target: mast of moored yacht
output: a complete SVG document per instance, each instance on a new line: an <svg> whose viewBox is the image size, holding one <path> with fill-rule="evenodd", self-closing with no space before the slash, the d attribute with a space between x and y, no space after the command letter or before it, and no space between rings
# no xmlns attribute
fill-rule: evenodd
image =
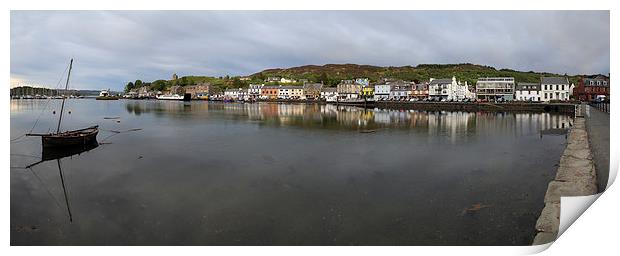
<svg viewBox="0 0 620 256"><path fill-rule="evenodd" d="M57 128L57 132L55 133L59 133L60 129L61 122L63 114L65 101L66 96L62 98L62 102L61 106L60 115ZM67 93L69 81L70 76L71 72L73 59L71 59L67 78L66 83L65 89L65 93Z"/></svg>

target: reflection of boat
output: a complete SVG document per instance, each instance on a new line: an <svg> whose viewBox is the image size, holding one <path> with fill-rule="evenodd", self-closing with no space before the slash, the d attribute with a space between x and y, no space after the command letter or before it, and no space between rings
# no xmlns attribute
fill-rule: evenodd
<svg viewBox="0 0 620 256"><path fill-rule="evenodd" d="M72 218L72 214L68 198L68 196L65 184L64 177L61 166L61 158L56 158L60 178L64 196L65 201L69 219L70 223L74 219ZM35 172L30 168L40 163L44 162L44 160L42 160L34 164L27 166L26 168L30 169L32 173L36 176Z"/></svg>
<svg viewBox="0 0 620 256"><path fill-rule="evenodd" d="M57 159L61 159L62 158L80 154L91 150L98 147L100 145L96 142L94 143L88 144L82 147L76 147L64 148L60 150L51 147L43 148L42 153L42 160L45 161Z"/></svg>
<svg viewBox="0 0 620 256"><path fill-rule="evenodd" d="M63 97L56 133L50 133L42 134L30 133L25 136L40 136L42 139L42 147L66 147L85 146L89 144L97 143L96 138L98 131L98 127L97 125L82 129L60 132L60 128L64 110L65 100ZM67 91L71 72L73 59L71 59L66 84L65 91Z"/></svg>
<svg viewBox="0 0 620 256"><path fill-rule="evenodd" d="M102 90L99 95L100 96L96 97L96 100L118 100L119 98L119 97L111 95L110 96L109 90Z"/></svg>
<svg viewBox="0 0 620 256"><path fill-rule="evenodd" d="M43 148L42 153L41 160L29 165L25 168L30 168L47 161L61 159L66 157L70 157L76 155L89 151L98 147L100 145L97 143L92 143L82 146L69 147L63 148L59 148L51 147Z"/></svg>

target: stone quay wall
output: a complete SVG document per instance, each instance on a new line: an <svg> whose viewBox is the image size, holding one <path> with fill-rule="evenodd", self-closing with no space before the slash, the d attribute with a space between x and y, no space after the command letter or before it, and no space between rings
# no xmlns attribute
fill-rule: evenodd
<svg viewBox="0 0 620 256"><path fill-rule="evenodd" d="M596 194L597 190L596 173L589 144L588 138L582 106L578 106L574 123L568 135L566 148L560 160L555 179L549 183L544 200L545 205L535 226L537 233L533 241L533 245L539 245L552 242L557 238L560 221L560 198L563 196L583 196Z"/></svg>

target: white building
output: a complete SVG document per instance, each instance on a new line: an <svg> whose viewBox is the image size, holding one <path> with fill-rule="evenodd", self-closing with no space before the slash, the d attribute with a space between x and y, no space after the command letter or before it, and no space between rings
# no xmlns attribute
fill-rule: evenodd
<svg viewBox="0 0 620 256"><path fill-rule="evenodd" d="M233 89L226 89L224 92L224 98L228 99L237 100L248 100L248 89L239 88L235 88Z"/></svg>
<svg viewBox="0 0 620 256"><path fill-rule="evenodd" d="M338 95L337 88L332 88L334 87L328 88L330 87L325 87L321 89L320 94L320 98L329 102L333 102L337 100Z"/></svg>
<svg viewBox="0 0 620 256"><path fill-rule="evenodd" d="M459 81L457 82L456 78L452 76L452 79L435 79L431 78L428 87L428 94L430 98L434 98L450 100L461 100L469 98L474 98L475 94L469 90L467 82L464 84Z"/></svg>
<svg viewBox="0 0 620 256"><path fill-rule="evenodd" d="M239 99L239 96L243 89L241 88L237 88L233 89L226 89L224 92L224 96L225 98L234 99Z"/></svg>
<svg viewBox="0 0 620 256"><path fill-rule="evenodd" d="M374 86L374 100L376 101L381 100L385 100L389 99L392 87L390 84L378 84Z"/></svg>
<svg viewBox="0 0 620 256"><path fill-rule="evenodd" d="M294 83L297 81L293 79L284 78L284 77L280 79L280 83Z"/></svg>
<svg viewBox="0 0 620 256"><path fill-rule="evenodd" d="M248 94L248 98L255 99L259 98L261 94L261 90L264 85L265 84L251 84L249 85Z"/></svg>
<svg viewBox="0 0 620 256"><path fill-rule="evenodd" d="M541 77L541 91L542 101L558 100L564 101L569 100L571 88L568 81L567 77Z"/></svg>
<svg viewBox="0 0 620 256"><path fill-rule="evenodd" d="M536 83L518 83L515 88L515 100L522 101L541 101L540 88L540 84Z"/></svg>

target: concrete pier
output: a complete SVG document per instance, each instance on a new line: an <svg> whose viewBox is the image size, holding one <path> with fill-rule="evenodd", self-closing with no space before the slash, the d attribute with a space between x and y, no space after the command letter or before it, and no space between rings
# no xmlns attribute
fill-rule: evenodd
<svg viewBox="0 0 620 256"><path fill-rule="evenodd" d="M555 179L549 183L547 191L544 200L545 205L535 226L537 233L533 241L533 245L545 244L553 241L557 238L560 220L560 210L561 204L559 199L563 196L583 196L597 194L597 176L594 165L586 126L586 121L584 115L585 110L583 105L578 105L575 115L575 122L568 135L566 148L560 160Z"/></svg>

